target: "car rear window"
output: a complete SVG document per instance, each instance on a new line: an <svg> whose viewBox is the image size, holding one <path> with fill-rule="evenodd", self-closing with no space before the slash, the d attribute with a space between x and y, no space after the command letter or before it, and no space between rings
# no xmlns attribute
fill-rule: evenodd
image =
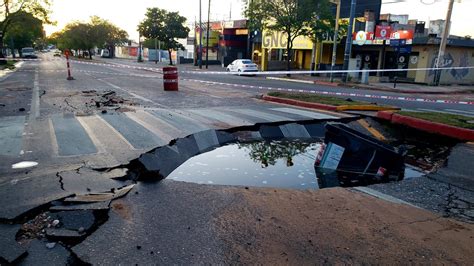
<svg viewBox="0 0 474 266"><path fill-rule="evenodd" d="M29 53L34 52L34 49L32 48L23 48L22 51L23 52Z"/></svg>

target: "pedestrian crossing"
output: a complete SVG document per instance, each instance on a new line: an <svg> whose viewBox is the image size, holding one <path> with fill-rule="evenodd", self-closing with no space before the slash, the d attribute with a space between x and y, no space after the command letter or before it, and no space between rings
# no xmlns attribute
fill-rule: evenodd
<svg viewBox="0 0 474 266"><path fill-rule="evenodd" d="M293 108L275 108L264 107L244 108L238 107L187 109L147 109L131 112L108 114L98 114L90 116L75 116L71 114L55 114L49 117L47 125L49 125L50 139L41 139L29 138L30 141L41 142L42 147L49 144L54 152L50 157L67 157L97 155L105 155L117 158L123 153L128 150L140 152L168 144L172 140L211 129L221 129L263 123L316 119L338 119L336 117L316 112ZM25 144L24 135L26 118L22 116L0 118L0 156L22 157L21 152ZM311 136L303 127L294 124L281 129L285 136L291 137L296 131L298 136ZM33 147L32 143L28 143L28 147Z"/></svg>

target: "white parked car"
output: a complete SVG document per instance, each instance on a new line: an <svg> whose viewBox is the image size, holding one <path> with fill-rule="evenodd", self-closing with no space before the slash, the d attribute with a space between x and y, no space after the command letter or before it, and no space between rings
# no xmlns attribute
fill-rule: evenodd
<svg viewBox="0 0 474 266"><path fill-rule="evenodd" d="M257 65L250 60L248 59L239 59L232 62L232 63L227 66L227 71L232 72L242 73L249 72L258 72L258 68Z"/></svg>
<svg viewBox="0 0 474 266"><path fill-rule="evenodd" d="M28 47L26 47L21 49L22 54L22 58L35 58L33 59L37 58L36 52L35 52L34 48Z"/></svg>

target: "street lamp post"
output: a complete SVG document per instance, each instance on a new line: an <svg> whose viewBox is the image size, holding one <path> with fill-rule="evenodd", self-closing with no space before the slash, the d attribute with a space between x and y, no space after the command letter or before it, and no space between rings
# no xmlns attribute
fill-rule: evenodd
<svg viewBox="0 0 474 266"><path fill-rule="evenodd" d="M202 4L202 0L199 0L199 50L198 54L199 60L198 59L199 68L202 69Z"/></svg>
<svg viewBox="0 0 474 266"><path fill-rule="evenodd" d="M435 80L434 82L437 87L440 83L441 75L441 71L438 69L442 67L441 63L444 58L444 56L446 48L449 35L449 32L451 24L451 19L454 2L454 0L450 0L448 7L447 15L446 18L443 31L438 55L435 66L436 69L435 74Z"/></svg>
<svg viewBox="0 0 474 266"><path fill-rule="evenodd" d="M334 78L333 73L337 58L337 41L339 34L339 20L340 16L341 0L337 0L336 2L337 6L336 15L335 27L334 38L332 56L331 68L330 77L330 82L334 82Z"/></svg>
<svg viewBox="0 0 474 266"><path fill-rule="evenodd" d="M139 38L138 53L138 57L137 62L143 62L141 48L141 36L139 33Z"/></svg>
<svg viewBox="0 0 474 266"><path fill-rule="evenodd" d="M157 42L157 25L155 21L153 24L153 28L154 32L153 32L155 36L154 41L155 57L155 63L156 65L158 61L158 57Z"/></svg>
<svg viewBox="0 0 474 266"><path fill-rule="evenodd" d="M346 43L344 57L344 61L343 70L348 70L350 57L351 56L352 46L352 34L354 21L355 17L355 12L357 0L351 0L350 17L348 28ZM343 77L344 82L347 82L348 78L348 72L344 72Z"/></svg>
<svg viewBox="0 0 474 266"><path fill-rule="evenodd" d="M206 69L208 69L209 50L209 46L210 22L210 14L211 0L208 0L208 12L207 29L206 47Z"/></svg>

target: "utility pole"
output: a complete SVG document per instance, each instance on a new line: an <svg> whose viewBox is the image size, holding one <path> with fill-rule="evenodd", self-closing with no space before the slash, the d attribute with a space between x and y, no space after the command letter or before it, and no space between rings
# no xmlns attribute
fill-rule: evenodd
<svg viewBox="0 0 474 266"><path fill-rule="evenodd" d="M438 55L435 66L436 69L435 82L434 82L436 86L439 86L440 82L441 74L441 70L438 69L442 67L441 63L443 59L444 61L444 56L449 36L449 32L451 24L451 19L454 2L454 0L450 0L448 7L447 15L446 18L443 31Z"/></svg>
<svg viewBox="0 0 474 266"><path fill-rule="evenodd" d="M139 37L138 52L138 57L137 62L143 62L141 48L141 35L139 32Z"/></svg>
<svg viewBox="0 0 474 266"><path fill-rule="evenodd" d="M208 69L209 50L209 46L210 22L210 14L211 0L208 0L208 12L207 29L206 47L206 69Z"/></svg>
<svg viewBox="0 0 474 266"><path fill-rule="evenodd" d="M336 5L337 3L336 16L335 27L334 38L332 56L331 68L330 77L330 82L334 82L334 78L333 73L337 58L337 45L338 41L337 40L339 36L339 22L340 16L341 0L337 0Z"/></svg>
<svg viewBox="0 0 474 266"><path fill-rule="evenodd" d="M156 34L154 39L155 53L155 64L157 64L158 60L157 62L158 57L157 42L157 38ZM156 23L153 23L155 33L155 35L157 30L156 29L156 26L157 28Z"/></svg>
<svg viewBox="0 0 474 266"><path fill-rule="evenodd" d="M199 68L202 69L202 40L203 42L202 33L202 0L199 0L199 57L198 55L199 59L198 65L199 63Z"/></svg>
<svg viewBox="0 0 474 266"><path fill-rule="evenodd" d="M343 70L348 70L349 64L349 60L351 55L352 45L352 35L354 20L355 18L356 0L351 0L350 17L348 28L347 37L345 48L344 61ZM347 82L348 76L348 72L343 73L343 78L344 82Z"/></svg>

